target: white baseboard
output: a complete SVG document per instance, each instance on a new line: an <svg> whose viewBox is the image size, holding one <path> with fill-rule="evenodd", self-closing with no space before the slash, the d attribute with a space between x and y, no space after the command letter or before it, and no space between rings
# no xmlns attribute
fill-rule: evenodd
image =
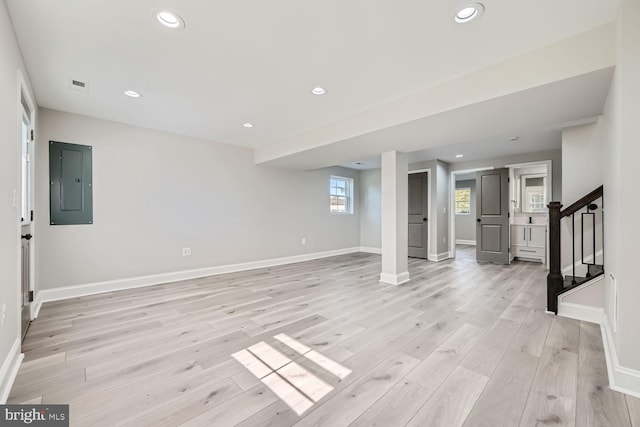
<svg viewBox="0 0 640 427"><path fill-rule="evenodd" d="M612 390L618 391L635 397L640 399L640 371L620 366L614 341L607 315L603 315L601 325L601 329L603 340L604 350L610 386Z"/></svg>
<svg viewBox="0 0 640 427"><path fill-rule="evenodd" d="M0 404L4 404L6 403L21 363L24 357L24 354L20 353L21 345L20 337L17 337L2 365L0 368Z"/></svg>
<svg viewBox="0 0 640 427"><path fill-rule="evenodd" d="M382 250L381 248L367 247L361 246L360 248L360 252L375 254L382 254Z"/></svg>
<svg viewBox="0 0 640 427"><path fill-rule="evenodd" d="M428 258L429 261L437 262L452 258L452 256L451 252L442 252L444 253L434 254L430 254Z"/></svg>
<svg viewBox="0 0 640 427"><path fill-rule="evenodd" d="M404 272L399 274L381 273L380 276L380 282L393 285L400 285L406 283L410 281L410 277L409 272Z"/></svg>
<svg viewBox="0 0 640 427"><path fill-rule="evenodd" d="M286 257L205 268L138 277L121 279L48 289L38 291L36 297L36 316L42 303L115 291L161 284L223 274L269 267L307 261L334 256L360 252L360 247L348 248Z"/></svg>
<svg viewBox="0 0 640 427"><path fill-rule="evenodd" d="M456 244L463 245L467 245L476 246L476 240L470 240L456 239L455 242Z"/></svg>
<svg viewBox="0 0 640 427"><path fill-rule="evenodd" d="M37 318L43 302L42 300L42 296L40 292L39 292L35 294L35 296L34 300L30 305L30 320L33 320Z"/></svg>
<svg viewBox="0 0 640 427"><path fill-rule="evenodd" d="M580 304L558 301L558 315L564 317L598 324L602 323L603 310L599 308Z"/></svg>

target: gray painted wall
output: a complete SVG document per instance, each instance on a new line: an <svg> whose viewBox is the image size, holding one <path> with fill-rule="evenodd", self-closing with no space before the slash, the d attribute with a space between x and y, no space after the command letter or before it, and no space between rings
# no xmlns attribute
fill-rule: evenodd
<svg viewBox="0 0 640 427"><path fill-rule="evenodd" d="M474 180L456 181L456 188L471 188L471 211L470 215L455 215L455 235L456 240L465 240L476 241L476 181Z"/></svg>
<svg viewBox="0 0 640 427"><path fill-rule="evenodd" d="M37 150L39 160L36 173L37 220L42 225L38 235L38 259L36 278L38 289L44 289L283 257L360 246L360 215L358 203L359 172L342 167L304 172L255 166L251 150L46 109L42 109ZM48 215L48 140L93 145L94 225L48 226ZM329 214L329 178L331 174L354 178L356 184L354 215ZM191 247L191 257L182 257L182 247ZM307 238L307 245L301 245L302 237Z"/></svg>
<svg viewBox="0 0 640 427"><path fill-rule="evenodd" d="M20 137L18 117L19 106L17 69L21 70L24 78L28 79L5 3L0 1L0 147L2 151L0 158L0 306L6 304L6 322L0 329L0 367L4 363L10 350L20 335L19 273L20 235L20 201L21 187L18 179L21 168L19 147ZM14 194L18 195L16 202L17 210L14 206Z"/></svg>
<svg viewBox="0 0 640 427"><path fill-rule="evenodd" d="M381 169L373 169L361 171L360 176L360 237L361 235L360 245L364 247L375 248L381 248Z"/></svg>

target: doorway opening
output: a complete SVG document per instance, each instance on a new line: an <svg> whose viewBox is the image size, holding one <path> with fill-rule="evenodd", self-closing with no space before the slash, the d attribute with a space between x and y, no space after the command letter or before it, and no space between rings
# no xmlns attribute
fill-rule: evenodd
<svg viewBox="0 0 640 427"><path fill-rule="evenodd" d="M551 160L538 161L506 165L509 169L510 177L510 225L512 233L511 246L511 254L514 258L525 261L540 262L548 269L549 263L548 203L553 199L553 187L552 164Z"/></svg>
<svg viewBox="0 0 640 427"><path fill-rule="evenodd" d="M476 172L485 171L495 169L492 167L486 167L453 171L450 174L450 195L449 240L449 250L452 258L457 258L457 250L461 250L464 257L475 259L476 233Z"/></svg>
<svg viewBox="0 0 640 427"><path fill-rule="evenodd" d="M18 83L19 149L21 166L19 199L20 203L20 217L21 253L20 284L19 294L20 298L21 326L21 338L24 339L32 317L33 288L35 249L32 240L34 232L34 158L35 106L23 76L18 71Z"/></svg>

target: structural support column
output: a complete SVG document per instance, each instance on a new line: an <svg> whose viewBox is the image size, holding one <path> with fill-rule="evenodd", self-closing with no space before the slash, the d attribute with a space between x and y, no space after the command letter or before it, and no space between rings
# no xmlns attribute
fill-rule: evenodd
<svg viewBox="0 0 640 427"><path fill-rule="evenodd" d="M382 153L381 182L382 259L382 271L380 277L381 282L395 285L399 285L410 280L408 269L408 161L406 155L395 151Z"/></svg>

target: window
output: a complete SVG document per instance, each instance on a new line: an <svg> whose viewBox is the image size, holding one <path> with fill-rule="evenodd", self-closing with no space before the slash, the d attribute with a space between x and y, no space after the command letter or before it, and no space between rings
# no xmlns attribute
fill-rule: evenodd
<svg viewBox="0 0 640 427"><path fill-rule="evenodd" d="M523 185L523 201L522 212L545 212L546 177L537 175L523 176L522 175Z"/></svg>
<svg viewBox="0 0 640 427"><path fill-rule="evenodd" d="M330 212L332 213L353 214L353 179L349 178L334 176L330 176Z"/></svg>
<svg viewBox="0 0 640 427"><path fill-rule="evenodd" d="M455 192L455 215L469 215L471 212L471 188L457 188Z"/></svg>

